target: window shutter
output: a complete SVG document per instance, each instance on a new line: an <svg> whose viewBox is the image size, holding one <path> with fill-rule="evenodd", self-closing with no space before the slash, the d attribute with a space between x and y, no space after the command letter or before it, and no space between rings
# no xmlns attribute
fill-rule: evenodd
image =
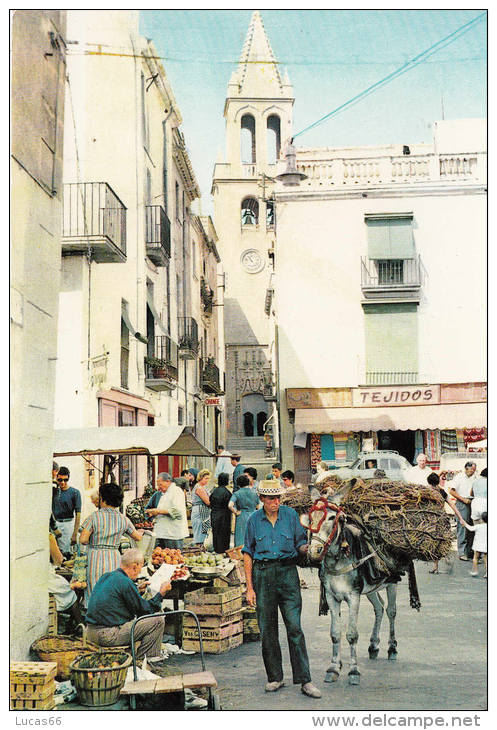
<svg viewBox="0 0 497 730"><path fill-rule="evenodd" d="M414 241L412 227L412 216L398 217L393 217L373 218L366 218L368 234L368 256L372 259L408 259L415 258Z"/></svg>
<svg viewBox="0 0 497 730"><path fill-rule="evenodd" d="M417 305L413 303L398 303L396 304L384 304L364 305L365 320L366 372L418 372L418 346Z"/></svg>

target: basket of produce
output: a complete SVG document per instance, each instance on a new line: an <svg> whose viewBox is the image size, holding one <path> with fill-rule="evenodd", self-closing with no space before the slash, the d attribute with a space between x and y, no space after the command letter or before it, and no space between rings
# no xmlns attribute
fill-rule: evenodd
<svg viewBox="0 0 497 730"><path fill-rule="evenodd" d="M157 568L164 563L174 565L179 565L184 563L185 559L181 551L177 549L155 547L152 553L151 560L153 566Z"/></svg>
<svg viewBox="0 0 497 730"><path fill-rule="evenodd" d="M42 662L57 662L57 672L56 677L58 681L64 681L70 679L70 664L83 654L87 654L96 652L101 648L93 644L89 643L82 637L60 636L44 636L35 641L31 647L32 651L38 656Z"/></svg>
<svg viewBox="0 0 497 730"><path fill-rule="evenodd" d="M139 500L135 500L126 507L126 515L136 527L142 527L146 522L147 526L150 522L144 509L145 505L148 501L148 498L143 502L141 497Z"/></svg>
<svg viewBox="0 0 497 730"><path fill-rule="evenodd" d="M106 649L95 653L78 657L70 664L71 678L77 692L79 700L82 705L93 707L101 707L113 704L117 701L121 690L125 682L128 668L132 661L131 655L125 652Z"/></svg>
<svg viewBox="0 0 497 730"><path fill-rule="evenodd" d="M204 552L198 555L188 556L185 560L186 564L194 574L203 577L217 577L223 572L227 562L223 555Z"/></svg>

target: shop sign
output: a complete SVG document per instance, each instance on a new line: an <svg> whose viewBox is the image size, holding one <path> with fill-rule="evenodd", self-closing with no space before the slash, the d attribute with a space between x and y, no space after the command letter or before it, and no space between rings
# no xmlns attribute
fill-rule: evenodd
<svg viewBox="0 0 497 730"><path fill-rule="evenodd" d="M207 406L215 406L220 407L221 403L221 398L219 397L206 397L204 400L204 405Z"/></svg>
<svg viewBox="0 0 497 730"><path fill-rule="evenodd" d="M361 388L357 388L353 389L353 407L383 407L421 405L432 405L440 403L440 385L416 385L414 386L389 386Z"/></svg>

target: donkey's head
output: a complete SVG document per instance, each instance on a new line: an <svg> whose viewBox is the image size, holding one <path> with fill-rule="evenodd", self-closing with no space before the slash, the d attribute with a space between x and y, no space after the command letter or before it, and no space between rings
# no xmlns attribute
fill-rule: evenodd
<svg viewBox="0 0 497 730"><path fill-rule="evenodd" d="M332 497L321 496L313 504L308 513L303 514L300 519L301 523L310 533L308 556L313 561L322 561L329 550L336 552L335 546L340 547L342 528L346 516L340 505L351 486L348 482L334 493Z"/></svg>

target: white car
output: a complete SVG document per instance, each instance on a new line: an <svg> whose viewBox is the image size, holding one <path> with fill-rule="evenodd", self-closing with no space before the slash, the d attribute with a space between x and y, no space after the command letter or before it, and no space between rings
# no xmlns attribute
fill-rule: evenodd
<svg viewBox="0 0 497 730"><path fill-rule="evenodd" d="M373 478L376 470L379 469L384 471L387 478L396 481L408 481L406 478L406 473L412 466L408 461L396 451L390 450L377 450L368 452L361 452L353 463L349 466L331 470L327 474L334 475L346 479L354 477L359 477L365 479Z"/></svg>

